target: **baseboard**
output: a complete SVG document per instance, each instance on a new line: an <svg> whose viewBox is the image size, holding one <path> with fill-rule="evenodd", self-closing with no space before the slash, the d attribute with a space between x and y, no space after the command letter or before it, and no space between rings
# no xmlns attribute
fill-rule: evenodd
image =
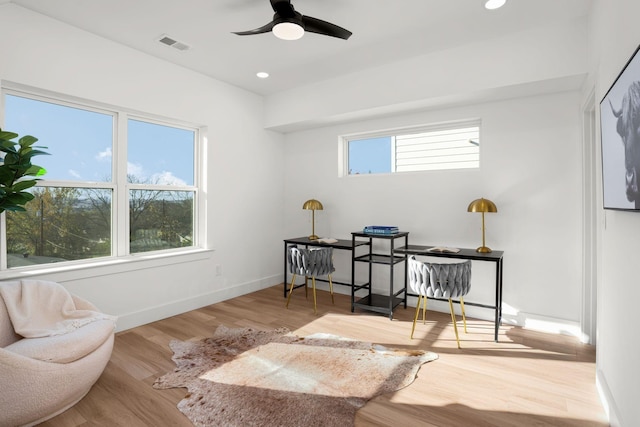
<svg viewBox="0 0 640 427"><path fill-rule="evenodd" d="M508 313L502 312L502 325L511 325L544 332L574 336L578 338L582 338L582 335L579 322L536 314L523 312ZM489 321L495 321L495 313L494 309L472 306L466 303L465 308L465 312L468 317ZM447 302L443 301L429 301L429 309L445 313L449 313L449 306ZM415 307L417 298L413 297L409 297L408 302L408 306ZM458 307L455 312L459 313Z"/></svg>
<svg viewBox="0 0 640 427"><path fill-rule="evenodd" d="M619 427L623 425L620 421L619 412L616 405L604 375L600 369L596 369L596 385L599 396L611 427Z"/></svg>
<svg viewBox="0 0 640 427"><path fill-rule="evenodd" d="M183 313L250 293L273 286L281 281L281 274L221 289L216 289L210 292L203 294L144 309L139 311L119 315L117 322L116 332L119 332Z"/></svg>
<svg viewBox="0 0 640 427"><path fill-rule="evenodd" d="M551 317L532 313L520 312L516 314L503 314L503 324L510 324L533 330L572 336L582 339L582 332L579 322L570 320Z"/></svg>
<svg viewBox="0 0 640 427"><path fill-rule="evenodd" d="M507 313L503 311L502 318L502 325L508 325L519 326L524 328L546 332L574 336L582 340L582 334L579 322L536 314L523 312ZM465 308L466 315L472 318L489 321L495 321L495 311L492 309L472 306L467 304ZM449 307L447 302L443 301L429 301L429 308L431 310L445 313L449 313ZM334 292L342 294L350 295L350 288L347 286L334 286ZM329 291L328 283L322 282L317 282L316 286L318 290ZM407 302L409 307L415 308L417 298L410 296ZM278 281L276 276L274 284Z"/></svg>

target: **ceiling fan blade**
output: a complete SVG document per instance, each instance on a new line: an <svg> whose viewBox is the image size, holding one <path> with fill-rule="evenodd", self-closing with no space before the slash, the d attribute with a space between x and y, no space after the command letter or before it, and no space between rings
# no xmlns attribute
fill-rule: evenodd
<svg viewBox="0 0 640 427"><path fill-rule="evenodd" d="M274 26L276 22L271 22L261 27L252 30L237 32L233 32L234 34L239 35L252 35L270 32Z"/></svg>
<svg viewBox="0 0 640 427"><path fill-rule="evenodd" d="M353 33L345 29L336 25L319 19L308 16L302 16L302 22L303 22L305 31L316 33L333 37L339 38L347 40Z"/></svg>
<svg viewBox="0 0 640 427"><path fill-rule="evenodd" d="M284 18L290 18L295 16L294 8L290 0L270 0L272 8L273 8L274 12Z"/></svg>

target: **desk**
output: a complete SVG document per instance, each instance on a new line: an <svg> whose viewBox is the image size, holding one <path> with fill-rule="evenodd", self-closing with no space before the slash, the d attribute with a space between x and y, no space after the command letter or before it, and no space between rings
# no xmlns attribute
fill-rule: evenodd
<svg viewBox="0 0 640 427"><path fill-rule="evenodd" d="M335 249L352 251L356 247L370 244L366 241L358 241L350 239L349 240L341 239L334 243L323 243L316 240L311 240L307 237L296 237L298 238L284 239L284 280L283 284L284 288L284 297L286 298L288 290L287 287L288 283L287 276L288 269L287 268L287 247L290 245L294 245L322 247L331 247ZM335 284L353 286L353 282L348 283L331 280ZM315 279L318 280L325 281L320 279Z"/></svg>
<svg viewBox="0 0 640 427"><path fill-rule="evenodd" d="M441 252L431 252L427 251L434 246L408 245L394 250L400 254L450 258L491 262L495 263L496 267L495 294L495 304L493 306L465 301L465 305L469 305L494 309L495 313L495 331L494 336L496 343L498 340L499 327L501 323L502 307L502 286L503 264L503 251L493 251L489 253L479 253L472 249L467 249L461 248L459 252L455 253ZM418 296L414 294L408 294L406 295ZM458 303L460 301L453 301Z"/></svg>

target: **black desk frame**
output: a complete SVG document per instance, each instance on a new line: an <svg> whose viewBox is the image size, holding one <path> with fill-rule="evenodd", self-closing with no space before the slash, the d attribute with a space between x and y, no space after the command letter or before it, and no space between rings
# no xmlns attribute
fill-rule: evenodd
<svg viewBox="0 0 640 427"><path fill-rule="evenodd" d="M429 251L432 246L412 245L409 245L396 249L395 252L400 254L421 256L450 258L491 262L495 263L496 267L495 296L495 306L464 301L464 304L474 306L493 309L495 312L495 325L494 340L498 342L499 327L501 323L502 315L502 287L503 265L503 256L504 252L495 250L489 253L479 253L472 249L461 249L457 253ZM430 298L445 301L449 300L437 298ZM406 293L410 296L417 296L416 294ZM453 302L459 303L458 300Z"/></svg>
<svg viewBox="0 0 640 427"><path fill-rule="evenodd" d="M284 239L284 280L283 284L284 290L284 296L286 299L288 288L287 250L288 246L293 245L298 245L307 247L311 246L318 247L330 247L335 249L353 251L355 247L366 245L370 245L368 241L361 241L341 239L334 243L325 243L315 240L311 240L307 237L296 237L298 238ZM333 284L352 286L352 289L354 285L352 276L352 282L350 283L332 280ZM294 289L306 285L304 284L294 285ZM315 278L319 281L327 282L327 280Z"/></svg>

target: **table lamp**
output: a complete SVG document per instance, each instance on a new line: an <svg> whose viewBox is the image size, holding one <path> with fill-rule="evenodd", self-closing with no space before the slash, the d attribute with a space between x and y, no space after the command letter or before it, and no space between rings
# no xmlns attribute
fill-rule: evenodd
<svg viewBox="0 0 640 427"><path fill-rule="evenodd" d="M308 236L310 240L318 240L319 237L315 234L315 210L323 210L323 206L322 203L315 199L311 199L306 201L303 205L303 210L312 210L312 235Z"/></svg>
<svg viewBox="0 0 640 427"><path fill-rule="evenodd" d="M491 201L487 199L482 198L472 201L469 205L467 211L470 212L480 212L482 215L482 246L477 248L475 252L484 253L488 253L492 252L490 248L485 245L485 212L497 213L497 209L496 205Z"/></svg>

